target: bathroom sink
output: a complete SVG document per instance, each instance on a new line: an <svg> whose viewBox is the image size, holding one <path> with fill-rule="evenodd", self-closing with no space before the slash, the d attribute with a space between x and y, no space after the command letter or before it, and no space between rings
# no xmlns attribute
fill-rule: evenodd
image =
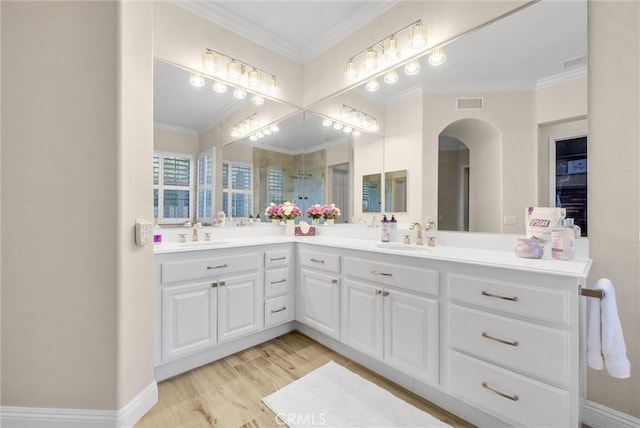
<svg viewBox="0 0 640 428"><path fill-rule="evenodd" d="M375 247L383 249L400 251L417 252L429 251L429 247L424 246L420 246L413 244L391 243L380 243L375 245Z"/></svg>

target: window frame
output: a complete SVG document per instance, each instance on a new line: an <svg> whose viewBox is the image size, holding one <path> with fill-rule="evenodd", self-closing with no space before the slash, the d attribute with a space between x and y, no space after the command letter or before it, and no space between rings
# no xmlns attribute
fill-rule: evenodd
<svg viewBox="0 0 640 428"><path fill-rule="evenodd" d="M229 160L223 160L222 173L224 176L224 172L225 168L224 165L227 164L227 172L228 176L226 177L227 187L224 186L225 179L223 175L222 179L222 188L223 202L226 193L227 199L227 209L230 211L225 214L228 215L234 211L233 206L233 194L243 194L248 195L250 199L249 214L253 213L254 204L253 191L254 169L252 163ZM232 173L233 170L232 165L236 165L249 168L251 176L249 189L232 189L233 178ZM224 201L223 203L223 210L224 208Z"/></svg>
<svg viewBox="0 0 640 428"><path fill-rule="evenodd" d="M194 212L194 157L191 153L162 150L154 150L153 155L159 157L159 169L158 184L153 183L153 191L158 190L158 213L157 220L158 224L182 224L188 221L191 221L191 217L187 218L167 218L163 217L164 207L164 190L187 190L189 193L189 211L190 217ZM167 157L173 157L187 159L189 160L189 186L173 185L164 185L164 159Z"/></svg>
<svg viewBox="0 0 640 428"><path fill-rule="evenodd" d="M216 187L216 148L214 146L198 154L196 162L195 181L196 186L195 193L195 209L194 213L197 222L209 222L216 216L216 199L215 195ZM211 184L206 183L201 185L199 180L200 176L200 171L199 171L201 159L205 158L210 155L212 159L211 166ZM200 217L199 215L201 202L199 195L201 190L209 191L211 203L211 215L208 217ZM206 180L206 174L205 176L205 182Z"/></svg>

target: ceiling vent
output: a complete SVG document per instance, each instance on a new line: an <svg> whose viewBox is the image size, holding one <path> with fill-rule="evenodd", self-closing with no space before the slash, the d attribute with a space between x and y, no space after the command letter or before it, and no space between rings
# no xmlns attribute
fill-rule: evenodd
<svg viewBox="0 0 640 428"><path fill-rule="evenodd" d="M483 97L476 97L474 98L456 98L456 110L483 110L484 108Z"/></svg>
<svg viewBox="0 0 640 428"><path fill-rule="evenodd" d="M586 64L586 55L581 55L581 56L569 59L562 61L562 66L563 70L566 70L577 66Z"/></svg>

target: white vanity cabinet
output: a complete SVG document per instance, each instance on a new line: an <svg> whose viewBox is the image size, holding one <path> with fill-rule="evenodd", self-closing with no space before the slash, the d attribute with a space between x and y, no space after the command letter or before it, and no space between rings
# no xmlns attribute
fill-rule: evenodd
<svg viewBox="0 0 640 428"><path fill-rule="evenodd" d="M294 291L295 275L292 271L293 267L292 251L291 244L275 247L264 252L264 264L265 268L264 275L264 326L269 327L294 320L295 316L295 308Z"/></svg>
<svg viewBox="0 0 640 428"><path fill-rule="evenodd" d="M258 250L254 249L249 251L233 251L213 250L156 255L156 316L159 321L156 336L156 365L168 362L194 354L220 343L255 332L264 327L262 273L262 253Z"/></svg>
<svg viewBox="0 0 640 428"><path fill-rule="evenodd" d="M351 257L344 257L344 281L342 292L341 342L380 360L407 374L430 384L436 384L438 379L438 272L432 269L410 267L401 257L384 257L385 262L377 261L382 257L373 255L366 259Z"/></svg>
<svg viewBox="0 0 640 428"><path fill-rule="evenodd" d="M448 361L447 382L451 393L501 419L519 426L578 426L579 368L579 314L578 305L580 280L567 276L527 272L517 272L501 269L484 269L464 266L447 273L447 289L449 300L447 321Z"/></svg>
<svg viewBox="0 0 640 428"><path fill-rule="evenodd" d="M339 339L340 315L340 257L333 253L307 248L301 245L297 255L300 267L299 278L299 287L297 297L297 320L334 339Z"/></svg>

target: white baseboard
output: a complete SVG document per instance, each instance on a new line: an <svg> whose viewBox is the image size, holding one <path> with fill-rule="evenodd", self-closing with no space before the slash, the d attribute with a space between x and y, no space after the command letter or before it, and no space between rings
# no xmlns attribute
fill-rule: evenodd
<svg viewBox="0 0 640 428"><path fill-rule="evenodd" d="M123 428L133 426L147 412L154 406L158 399L157 382L154 380L125 406L117 411L55 408L10 407L6 406L0 407L0 426L16 428L28 427L49 428L79 428L83 427L90 428Z"/></svg>
<svg viewBox="0 0 640 428"><path fill-rule="evenodd" d="M588 426L595 428L636 428L640 426L640 419L618 411L588 400L584 400L581 404L581 421Z"/></svg>

